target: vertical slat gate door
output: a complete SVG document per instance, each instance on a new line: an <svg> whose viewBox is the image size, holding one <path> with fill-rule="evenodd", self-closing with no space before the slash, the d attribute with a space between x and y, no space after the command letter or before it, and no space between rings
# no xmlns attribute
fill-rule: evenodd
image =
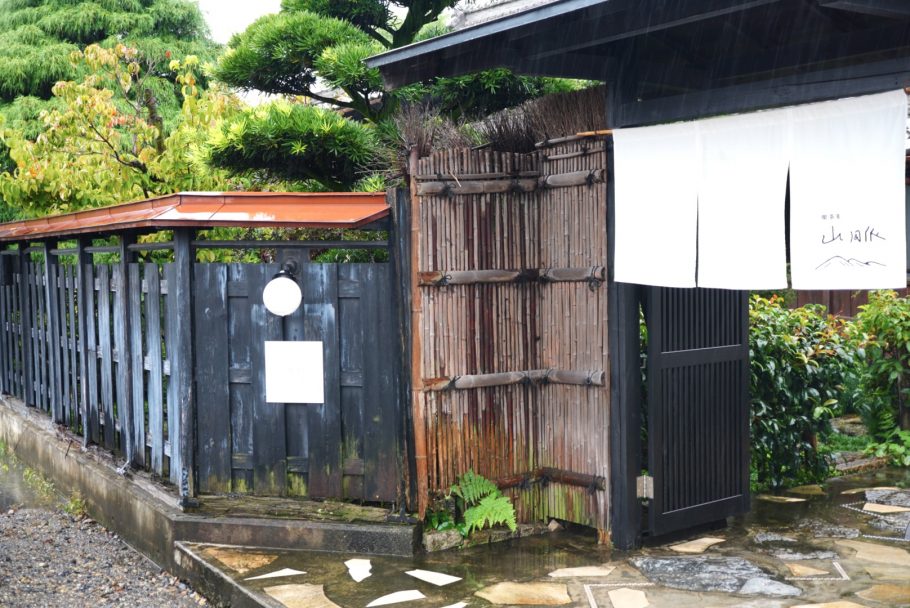
<svg viewBox="0 0 910 608"><path fill-rule="evenodd" d="M749 403L748 294L741 291L652 287L647 289L645 310L648 330L647 399L648 449L647 466L653 481L653 497L648 505L649 534L657 536L719 520L749 510Z"/></svg>
<svg viewBox="0 0 910 608"><path fill-rule="evenodd" d="M200 493L251 493L256 495L354 499L372 502L395 502L399 499L402 421L397 392L399 368L397 330L389 264L302 264L297 276L304 297L299 309L283 319L266 311L261 291L279 269L279 264L211 264L195 265L195 300L197 443L198 480ZM264 342L268 340L322 341L324 354L325 402L321 404L279 404L265 402Z"/></svg>

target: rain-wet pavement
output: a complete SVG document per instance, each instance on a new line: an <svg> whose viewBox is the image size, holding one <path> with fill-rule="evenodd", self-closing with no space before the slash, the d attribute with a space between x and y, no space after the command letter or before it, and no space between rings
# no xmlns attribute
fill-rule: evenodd
<svg viewBox="0 0 910 608"><path fill-rule="evenodd" d="M910 471L889 469L861 475L830 480L822 487L797 488L785 494L799 501L782 503L755 499L751 513L730 523L728 527L670 544L629 552L612 551L597 545L594 534L568 530L478 547L427 554L408 559L372 556L193 545L191 551L257 596L265 606L293 608L359 608L400 600L392 606L441 608L450 606L529 605L567 605L593 608L696 607L783 607L831 604L832 608L891 606L910 606L910 541L903 540L910 512L900 510L910 505ZM412 573L417 569L459 578L440 587L424 579L431 575ZM369 560L369 575L364 579L364 561L344 565L350 559ZM706 538L705 542L682 546L681 542ZM869 508L891 512L874 513Z"/></svg>

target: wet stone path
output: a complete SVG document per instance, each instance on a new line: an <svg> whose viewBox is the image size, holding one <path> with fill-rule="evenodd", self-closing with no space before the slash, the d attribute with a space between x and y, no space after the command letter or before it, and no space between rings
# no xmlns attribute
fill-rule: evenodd
<svg viewBox="0 0 910 608"><path fill-rule="evenodd" d="M781 497L756 497L751 514L726 528L668 545L627 553L605 550L587 535L566 531L478 547L429 554L410 559L295 551L282 552L219 546L191 545L188 550L252 592L264 605L276 608L358 608L384 606L415 608L462 608L468 606L573 606L593 608L699 607L787 608L812 606L835 608L910 606L910 541L903 539L910 517L910 472L887 470L855 477L830 480L826 485L795 488Z"/></svg>

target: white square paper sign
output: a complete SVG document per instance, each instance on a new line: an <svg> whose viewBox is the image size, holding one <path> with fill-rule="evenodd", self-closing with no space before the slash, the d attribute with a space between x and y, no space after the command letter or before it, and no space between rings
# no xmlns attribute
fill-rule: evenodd
<svg viewBox="0 0 910 608"><path fill-rule="evenodd" d="M265 341L265 369L266 403L297 403L320 404L324 403L323 343L319 341Z"/></svg>

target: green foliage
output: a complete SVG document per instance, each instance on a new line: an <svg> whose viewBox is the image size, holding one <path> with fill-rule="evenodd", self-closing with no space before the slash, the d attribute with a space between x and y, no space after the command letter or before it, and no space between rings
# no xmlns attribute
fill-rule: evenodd
<svg viewBox="0 0 910 608"><path fill-rule="evenodd" d="M98 43L106 47L122 44L142 49L139 63L165 65L170 56L196 55L205 58L213 58L217 47L208 38L207 28L196 3L183 0L0 0L0 102L11 102L24 95L46 100L51 98L54 85L59 81L80 79L83 73L69 61L70 54L90 44ZM161 83L159 105L179 111L179 89L171 73L163 72L155 75L170 85Z"/></svg>
<svg viewBox="0 0 910 608"><path fill-rule="evenodd" d="M503 495L495 483L469 470L458 478L457 483L452 486L450 490L451 495L457 497L457 507L463 512L464 526L456 524L453 526L461 531L465 537L475 530L479 530L487 526L492 526L504 524L514 531L516 527L516 514L510 498Z"/></svg>
<svg viewBox="0 0 910 608"><path fill-rule="evenodd" d="M212 170L204 164L203 146L211 129L239 108L235 99L217 90L200 92L197 78L198 58L191 56L181 61L168 62L184 100L175 127L167 137L154 95L148 87L148 72L143 70L138 50L121 44L110 49L91 44L84 52L73 53L73 62L85 76L81 81L62 81L53 87L57 103L53 110L41 112L42 128L33 141L14 129L0 130L0 138L7 145L13 166L0 176L0 194L8 207L24 217L100 206L184 190L228 189L226 173Z"/></svg>
<svg viewBox="0 0 910 608"><path fill-rule="evenodd" d="M365 167L361 159L394 158L389 150L401 144L391 119L404 101L436 104L447 116L474 118L559 89L575 86L567 81L518 77L503 69L408 87L392 93L383 90L379 70L366 68L364 60L373 54L446 32L439 18L443 10L454 5L456 0L283 0L281 13L262 17L243 32L234 36L214 71L215 77L233 87L288 96L281 104L294 104L295 109L259 113L255 111L222 129L213 147L212 160L219 166L242 172L266 170L283 179L313 179L332 189L349 189ZM334 123L327 127L310 104L319 103L326 109L343 111L345 122L375 126L382 136L366 136L369 131ZM327 156L317 140L325 138L336 140L330 143L351 157L351 163L339 163L334 150ZM399 9L400 20L392 13L393 6ZM268 125L273 118L281 124Z"/></svg>
<svg viewBox="0 0 910 608"><path fill-rule="evenodd" d="M63 506L63 510L72 517L76 519L81 519L87 516L87 503L78 491L72 494Z"/></svg>
<svg viewBox="0 0 910 608"><path fill-rule="evenodd" d="M477 474L473 470L469 470L459 477L457 483L451 487L450 493L456 496L462 500L466 506L473 506L479 503L481 499L487 496L500 494L498 487L493 482L482 476Z"/></svg>
<svg viewBox="0 0 910 608"><path fill-rule="evenodd" d="M480 530L487 526L491 527L504 524L514 532L517 526L515 510L509 498L502 495L490 494L482 498L478 504L465 510L464 518L468 534L475 530Z"/></svg>
<svg viewBox="0 0 910 608"><path fill-rule="evenodd" d="M859 411L871 435L879 440L885 440L896 426L900 403L910 405L910 298L901 298L893 291L879 291L869 293L869 304L862 306L856 320L858 327L871 337L868 345L867 370L863 391L867 399Z"/></svg>
<svg viewBox="0 0 910 608"><path fill-rule="evenodd" d="M52 498L55 491L55 485L48 479L39 472L31 468L26 467L23 472L23 479L27 486L40 497L46 499Z"/></svg>
<svg viewBox="0 0 910 608"><path fill-rule="evenodd" d="M498 487L490 480L469 470L458 478L458 482L452 486L450 493L458 498L459 505L463 511L464 525L463 534L466 536L475 530L480 530L487 526L491 527L504 524L514 531L516 527L516 513L510 499L502 494Z"/></svg>
<svg viewBox="0 0 910 608"><path fill-rule="evenodd" d="M886 457L893 466L910 467L910 430L902 430L894 428L888 436L882 441L874 444L866 448L866 453L879 457Z"/></svg>
<svg viewBox="0 0 910 608"><path fill-rule="evenodd" d="M839 405L839 398L857 374L863 356L862 339L844 321L826 315L822 306L812 305L792 310L785 307L781 299L753 296L750 302L750 335L752 422L752 463L759 484L779 488L796 480L804 482L822 480L828 473L828 463L815 448L818 435L826 430Z"/></svg>
<svg viewBox="0 0 910 608"><path fill-rule="evenodd" d="M292 179L312 179L333 190L347 190L370 165L375 152L376 140L374 130L367 125L349 120L328 109L281 100L247 110L233 120L227 121L213 132L210 142L210 160L216 166L244 171L265 167L281 167L281 176Z"/></svg>
<svg viewBox="0 0 910 608"><path fill-rule="evenodd" d="M507 108L516 106L528 100L555 93L577 90L585 84L580 81L551 78L539 78L516 75L506 68L498 68L452 78L440 78L424 85L413 85L401 91L399 95L411 99L428 99L442 114L456 119L477 120Z"/></svg>

